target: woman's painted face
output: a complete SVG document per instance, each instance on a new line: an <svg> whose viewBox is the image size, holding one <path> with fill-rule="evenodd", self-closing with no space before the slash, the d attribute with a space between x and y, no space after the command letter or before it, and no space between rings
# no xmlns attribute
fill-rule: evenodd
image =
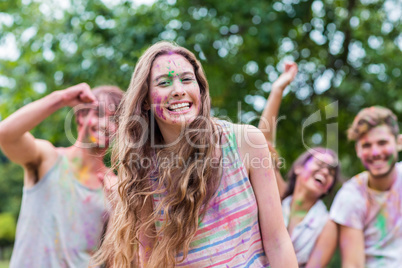
<svg viewBox="0 0 402 268"><path fill-rule="evenodd" d="M318 197L328 192L335 180L336 168L337 159L336 159L331 155L327 153L323 154L321 153L317 153L307 161L303 167L299 168L299 173L297 178L298 182L296 183L301 183L305 188L314 193Z"/></svg>
<svg viewBox="0 0 402 268"><path fill-rule="evenodd" d="M201 107L201 102L200 89L195 76L194 69L188 60L181 55L175 54L158 56L153 63L150 75L150 82L148 98L151 108L160 129L164 129L180 128L194 120L199 114Z"/></svg>

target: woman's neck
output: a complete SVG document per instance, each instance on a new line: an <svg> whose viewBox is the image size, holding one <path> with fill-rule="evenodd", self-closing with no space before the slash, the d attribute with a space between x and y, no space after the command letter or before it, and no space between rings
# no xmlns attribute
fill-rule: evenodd
<svg viewBox="0 0 402 268"><path fill-rule="evenodd" d="M67 149L67 153L69 157L70 160L75 164L77 168L81 168L84 166L92 172L93 171L98 171L101 169L105 168L105 166L103 162L104 154L104 150L106 149L98 149L100 150L93 149L89 149L81 148L78 146L74 145L68 148Z"/></svg>
<svg viewBox="0 0 402 268"><path fill-rule="evenodd" d="M165 129L167 128L161 129L160 130L163 138L164 144L164 145L169 146L175 145L180 139L182 134L183 135L184 135L184 131L181 131L176 128L177 127L171 127L173 128Z"/></svg>
<svg viewBox="0 0 402 268"><path fill-rule="evenodd" d="M316 203L317 199L310 196L303 192L297 191L298 192L294 191L292 198L292 201L290 206L291 214L295 214L293 215L299 217L303 216L304 217L313 206Z"/></svg>

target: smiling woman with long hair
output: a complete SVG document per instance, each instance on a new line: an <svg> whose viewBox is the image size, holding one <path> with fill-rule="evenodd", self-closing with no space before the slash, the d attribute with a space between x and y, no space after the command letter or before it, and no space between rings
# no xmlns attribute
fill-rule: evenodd
<svg viewBox="0 0 402 268"><path fill-rule="evenodd" d="M210 117L210 106L209 87L201 65L192 53L185 48L163 41L148 48L137 63L130 85L122 104L117 141L113 153L113 161L119 177L118 190L115 199L115 211L111 218L108 232L94 261L112 267L172 267L176 266L193 267L297 267L295 255L281 215L280 200L273 169L265 165L270 160L268 147L262 133L254 127L236 125Z"/></svg>

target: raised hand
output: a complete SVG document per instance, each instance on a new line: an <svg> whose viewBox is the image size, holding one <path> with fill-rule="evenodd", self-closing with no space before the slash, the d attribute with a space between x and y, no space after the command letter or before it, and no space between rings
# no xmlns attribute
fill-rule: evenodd
<svg viewBox="0 0 402 268"><path fill-rule="evenodd" d="M273 83L271 92L267 101L262 115L259 124L259 128L263 133L267 141L275 144L275 135L278 113L282 99L284 89L293 81L298 71L297 63L290 62L285 64L284 71L274 83Z"/></svg>
<svg viewBox="0 0 402 268"><path fill-rule="evenodd" d="M273 84L273 88L276 88L281 90L282 91L293 81L298 71L298 67L296 63L292 62L288 62L290 63L285 63L285 66L284 71L279 77Z"/></svg>
<svg viewBox="0 0 402 268"><path fill-rule="evenodd" d="M88 84L84 83L81 83L76 85L60 91L60 94L62 94L63 101L63 105L73 107L79 104L85 103L89 103L96 104L96 98L91 91L91 89Z"/></svg>

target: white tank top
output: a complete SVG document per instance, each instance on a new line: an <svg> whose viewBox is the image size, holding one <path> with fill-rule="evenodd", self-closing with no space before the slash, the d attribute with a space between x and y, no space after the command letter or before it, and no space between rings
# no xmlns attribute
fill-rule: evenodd
<svg viewBox="0 0 402 268"><path fill-rule="evenodd" d="M10 268L19 268L30 267L34 268L61 267L88 267L91 254L98 248L103 229L104 223L107 216L107 204L104 196L103 189L92 190L81 184L76 178L69 165L69 160L61 154L56 163L38 183L31 188L23 190L23 196L20 214L17 226L16 239L10 264Z"/></svg>

